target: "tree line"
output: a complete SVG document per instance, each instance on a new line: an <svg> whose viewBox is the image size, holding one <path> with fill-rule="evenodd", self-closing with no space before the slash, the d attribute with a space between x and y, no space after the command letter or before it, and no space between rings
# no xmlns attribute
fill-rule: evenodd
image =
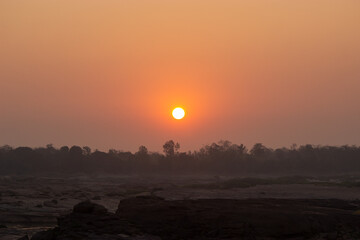
<svg viewBox="0 0 360 240"><path fill-rule="evenodd" d="M49 173L58 174L151 174L214 174L231 175L264 174L343 174L360 172L360 146L326 146L304 145L298 146L294 145L288 148L271 149L258 142L250 149L243 145L234 144L228 141L221 141L207 145L196 151L181 152L179 143L169 140L163 146L163 153L151 152L144 146L140 146L138 151L134 153L112 149L106 152L97 150L93 151L88 147L77 146L56 148L50 144L45 147L36 148L24 147L13 148L7 145L0 147L0 174L45 174Z"/></svg>

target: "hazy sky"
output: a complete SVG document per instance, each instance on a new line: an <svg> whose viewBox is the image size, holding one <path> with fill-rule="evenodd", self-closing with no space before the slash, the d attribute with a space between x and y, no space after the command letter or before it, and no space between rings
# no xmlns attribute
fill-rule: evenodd
<svg viewBox="0 0 360 240"><path fill-rule="evenodd" d="M289 146L293 143L329 144L333 145L360 144L360 0L350 0L150 0L0 0L0 144L39 146L52 143L57 147L73 144L106 150L112 148L135 151L141 143L153 151L161 150L163 143L170 139L180 142L183 150L196 149L205 144L224 139L250 146L258 141L270 147ZM174 106L183 106L188 114L183 120L174 120L170 115Z"/></svg>

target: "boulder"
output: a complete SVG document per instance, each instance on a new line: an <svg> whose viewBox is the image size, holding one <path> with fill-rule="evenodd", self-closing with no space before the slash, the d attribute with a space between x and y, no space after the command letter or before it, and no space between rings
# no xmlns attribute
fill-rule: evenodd
<svg viewBox="0 0 360 240"><path fill-rule="evenodd" d="M87 200L87 201L80 202L79 204L75 205L73 209L73 213L86 214L94 214L96 215L101 214L99 215L107 213L108 211L105 207L99 204L97 204Z"/></svg>

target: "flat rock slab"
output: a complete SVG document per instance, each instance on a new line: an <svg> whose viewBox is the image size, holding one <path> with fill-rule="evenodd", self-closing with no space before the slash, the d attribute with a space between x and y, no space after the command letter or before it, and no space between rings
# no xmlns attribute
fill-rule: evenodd
<svg viewBox="0 0 360 240"><path fill-rule="evenodd" d="M169 240L192 239L196 240L227 239L360 239L360 217L357 213L360 208L360 201L328 200L274 199L249 199L245 200L217 199L184 200L168 201L161 198L148 196L125 199L120 201L118 209L115 214L106 211L98 205L91 206L91 202L82 203L74 207L74 212L59 219L59 226L52 230L36 234L30 239L35 240L95 239L140 239ZM99 209L102 211L78 211L79 207L83 209Z"/></svg>

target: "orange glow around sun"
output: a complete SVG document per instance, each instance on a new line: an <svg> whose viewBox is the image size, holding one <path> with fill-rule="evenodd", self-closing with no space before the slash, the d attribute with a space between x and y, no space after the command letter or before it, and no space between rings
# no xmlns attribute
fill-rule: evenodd
<svg viewBox="0 0 360 240"><path fill-rule="evenodd" d="M185 112L183 108L179 107L178 107L174 109L173 108L172 115L175 119L179 120L183 118L184 118L185 114Z"/></svg>

